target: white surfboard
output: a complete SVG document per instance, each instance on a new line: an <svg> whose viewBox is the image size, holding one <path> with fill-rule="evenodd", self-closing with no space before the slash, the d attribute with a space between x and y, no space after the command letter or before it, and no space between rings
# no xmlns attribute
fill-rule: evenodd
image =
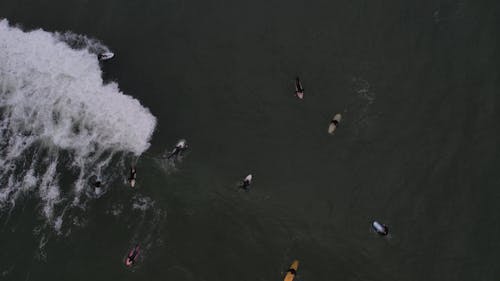
<svg viewBox="0 0 500 281"><path fill-rule="evenodd" d="M185 147L186 143L186 140L185 139L181 139L181 141L180 139L176 145L176 147L181 148L181 149Z"/></svg>
<svg viewBox="0 0 500 281"><path fill-rule="evenodd" d="M114 53L110 52L105 52L98 55L99 60L103 61L108 60L114 57Z"/></svg>
<svg viewBox="0 0 500 281"><path fill-rule="evenodd" d="M340 113L337 113L332 119L332 123L331 121L328 129L328 133L330 134L333 134L341 120L342 117ZM336 125L333 121L336 121L337 123Z"/></svg>
<svg viewBox="0 0 500 281"><path fill-rule="evenodd" d="M244 180L250 183L251 183L252 179L252 174L250 174L246 177L245 178Z"/></svg>

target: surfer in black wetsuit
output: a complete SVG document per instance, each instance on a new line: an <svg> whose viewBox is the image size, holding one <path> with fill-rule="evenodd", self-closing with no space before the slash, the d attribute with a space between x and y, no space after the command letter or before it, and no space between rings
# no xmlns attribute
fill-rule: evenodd
<svg viewBox="0 0 500 281"><path fill-rule="evenodd" d="M139 252L139 245L137 244L134 248L134 249L130 251L125 262L126 266L131 266L135 263L137 256L138 258Z"/></svg>
<svg viewBox="0 0 500 281"><path fill-rule="evenodd" d="M130 181L135 180L136 180L136 171L135 167L132 166L130 169L130 175L128 180Z"/></svg>
<svg viewBox="0 0 500 281"><path fill-rule="evenodd" d="M300 78L298 77L296 77L296 91L298 92L302 92L305 90L302 87L300 80Z"/></svg>
<svg viewBox="0 0 500 281"><path fill-rule="evenodd" d="M252 176L250 173L243 181L241 185L241 189L242 188L248 191L250 185L252 180Z"/></svg>
<svg viewBox="0 0 500 281"><path fill-rule="evenodd" d="M302 87L301 82L299 77L296 77L295 86L296 89L295 94L299 99L303 99L304 95L304 89Z"/></svg>
<svg viewBox="0 0 500 281"><path fill-rule="evenodd" d="M245 179L242 184L242 188L246 189L250 184L251 182L249 180Z"/></svg>
<svg viewBox="0 0 500 281"><path fill-rule="evenodd" d="M171 153L165 158L169 159L173 158L171 157L177 156L181 153L187 150L188 149L188 145L187 145L185 140L180 140L182 141L179 141Z"/></svg>
<svg viewBox="0 0 500 281"><path fill-rule="evenodd" d="M389 234L389 230L388 226L384 225L383 224L384 230L384 231L380 233L381 235L386 236Z"/></svg>
<svg viewBox="0 0 500 281"><path fill-rule="evenodd" d="M389 234L389 230L388 226L384 224L377 221L374 221L372 224L372 226L376 233L377 233L382 236L387 236Z"/></svg>

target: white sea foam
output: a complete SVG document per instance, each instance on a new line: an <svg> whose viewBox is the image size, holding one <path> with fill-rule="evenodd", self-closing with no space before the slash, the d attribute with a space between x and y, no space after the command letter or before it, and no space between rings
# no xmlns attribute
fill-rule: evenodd
<svg viewBox="0 0 500 281"><path fill-rule="evenodd" d="M136 210L146 211L147 210L154 205L154 201L150 198L149 197L145 197L135 196L133 199L132 208Z"/></svg>
<svg viewBox="0 0 500 281"><path fill-rule="evenodd" d="M365 129L369 126L371 121L375 116L372 112L370 114L371 108L375 101L376 95L368 81L362 78L358 77L352 77L352 88L355 94L353 102L348 106L348 110L351 116L354 129L353 135L359 137Z"/></svg>
<svg viewBox="0 0 500 281"><path fill-rule="evenodd" d="M135 99L120 92L117 83L105 84L101 77L101 70L96 54L102 51L110 51L99 42L80 35L69 33L52 33L40 30L26 32L16 27L10 26L7 20L0 20L0 203L0 207L5 208L13 205L20 192L36 191L41 201L41 212L50 224L58 230L63 226L62 211L54 207L63 202L71 202L75 205L81 202L80 198L86 194L83 190L88 188L88 177L97 174L105 178L106 169L110 166L114 156L129 153L138 156L147 149L156 123L155 117ZM71 188L60 189L59 179L65 171L70 171L75 180Z"/></svg>

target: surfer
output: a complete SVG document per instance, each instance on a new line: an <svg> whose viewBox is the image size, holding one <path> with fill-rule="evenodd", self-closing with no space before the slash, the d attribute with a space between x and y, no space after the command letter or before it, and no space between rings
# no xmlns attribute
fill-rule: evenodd
<svg viewBox="0 0 500 281"><path fill-rule="evenodd" d="M332 124L336 126L338 126L339 122L338 120L332 119L331 121L331 125Z"/></svg>
<svg viewBox="0 0 500 281"><path fill-rule="evenodd" d="M101 192L101 187L102 183L98 178L93 184L93 185L95 189L94 191L98 196Z"/></svg>
<svg viewBox="0 0 500 281"><path fill-rule="evenodd" d="M380 223L377 221L373 221L372 226L375 232L382 236L387 236L389 233L389 229L387 225Z"/></svg>
<svg viewBox="0 0 500 281"><path fill-rule="evenodd" d="M304 90L303 88L299 77L296 77L295 86L295 94L299 99L303 99L304 95Z"/></svg>
<svg viewBox="0 0 500 281"><path fill-rule="evenodd" d="M134 187L135 186L136 178L136 171L135 167L132 166L130 169L130 175L128 179L131 187Z"/></svg>
<svg viewBox="0 0 500 281"><path fill-rule="evenodd" d="M242 188L246 190L248 190L252 180L252 174L250 174L246 176L243 181L241 185L241 189Z"/></svg>
<svg viewBox="0 0 500 281"><path fill-rule="evenodd" d="M328 131L329 134L333 134L340 122L342 118L342 117L340 113L337 113L332 119L329 126Z"/></svg>
<svg viewBox="0 0 500 281"><path fill-rule="evenodd" d="M127 256L125 263L126 266L129 267L133 265L136 261L136 260L139 255L139 245L137 244L129 253Z"/></svg>
<svg viewBox="0 0 500 281"><path fill-rule="evenodd" d="M296 272L298 268L299 262L298 260L294 260L287 271L286 275L285 276L284 281L293 281L294 278L296 274Z"/></svg>
<svg viewBox="0 0 500 281"><path fill-rule="evenodd" d="M105 52L98 54L98 60L103 61L108 60L114 57L114 53L110 52Z"/></svg>
<svg viewBox="0 0 500 281"><path fill-rule="evenodd" d="M165 158L169 159L173 158L172 157L180 155L183 152L188 149L188 144L187 146L186 140L182 139L176 144L176 145L172 152Z"/></svg>

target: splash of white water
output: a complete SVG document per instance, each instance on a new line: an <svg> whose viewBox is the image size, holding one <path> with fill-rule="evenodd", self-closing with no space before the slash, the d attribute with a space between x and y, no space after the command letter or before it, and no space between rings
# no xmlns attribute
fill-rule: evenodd
<svg viewBox="0 0 500 281"><path fill-rule="evenodd" d="M55 213L55 206L64 202L78 203L87 185L87 181L90 175L101 175L111 163L114 156L132 153L138 156L147 149L156 123L155 117L135 99L120 92L117 83L105 84L101 77L101 71L96 53L109 50L97 41L70 33L52 33L41 30L26 32L16 27L10 26L6 19L0 22L0 203L0 207L13 206L21 193L35 191L41 200L41 213L54 227L60 228L62 211ZM76 179L71 190L67 194L60 189L59 178L64 171L71 171ZM64 160L63 154L70 160Z"/></svg>

